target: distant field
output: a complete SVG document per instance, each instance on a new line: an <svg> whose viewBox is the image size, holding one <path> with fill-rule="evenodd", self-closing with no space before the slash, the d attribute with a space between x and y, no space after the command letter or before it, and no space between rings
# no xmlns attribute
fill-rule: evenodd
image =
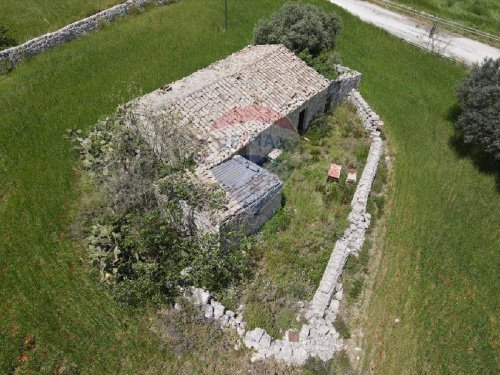
<svg viewBox="0 0 500 375"><path fill-rule="evenodd" d="M496 0L392 0L395 2L410 6L416 9L425 11L432 14L448 19L457 21L465 25L500 36L500 1Z"/></svg>
<svg viewBox="0 0 500 375"><path fill-rule="evenodd" d="M229 0L229 32L223 31L222 0L183 0L177 4L153 9L141 15L120 20L109 27L25 61L9 75L0 78L0 373L21 373L52 373L64 364L78 366L84 374L229 373L244 372L233 360L240 352L194 349L191 355L178 356L147 329L150 324L144 313L130 310L112 300L90 272L85 251L77 248L66 233L78 194L75 185L75 158L64 135L67 127L89 128L99 117L111 113L122 102L184 76L249 44L254 23L283 4L282 0ZM499 222L500 200L494 175L482 171L451 142L455 84L464 75L464 68L430 55L340 10L345 27L337 46L345 64L363 73L361 92L386 123L386 132L396 153L394 197L388 209L387 234L383 242L382 272L377 279L366 332L367 346L376 374L433 373L491 374L498 369ZM25 344L26 335L35 336L35 348ZM29 348L27 363L21 356ZM395 318L401 319L401 325L393 325ZM338 9L320 0L329 9Z"/></svg>
<svg viewBox="0 0 500 375"><path fill-rule="evenodd" d="M8 26L14 39L20 43L32 38L57 29L76 20L89 16L109 7L125 1L124 0L27 0L0 0L0 21Z"/></svg>

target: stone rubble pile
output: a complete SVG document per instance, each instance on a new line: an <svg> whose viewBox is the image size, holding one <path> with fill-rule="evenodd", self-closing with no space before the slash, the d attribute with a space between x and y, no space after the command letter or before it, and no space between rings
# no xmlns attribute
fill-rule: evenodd
<svg viewBox="0 0 500 375"><path fill-rule="evenodd" d="M99 24L99 20L103 19L108 21L112 21L116 18L126 16L133 6L145 7L146 5L155 1L160 5L167 4L170 0L127 0L127 1L107 9L89 17L80 20L70 24L54 32L48 33L36 38L30 40L20 45L0 51L0 62L6 62L12 67L18 64L26 57L30 57L39 54L48 49L75 39L98 28Z"/></svg>

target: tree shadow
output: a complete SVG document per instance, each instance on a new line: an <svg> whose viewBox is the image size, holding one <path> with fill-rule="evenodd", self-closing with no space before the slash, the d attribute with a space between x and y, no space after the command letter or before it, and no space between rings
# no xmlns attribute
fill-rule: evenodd
<svg viewBox="0 0 500 375"><path fill-rule="evenodd" d="M476 168L481 172L488 175L495 175L496 192L500 192L500 161L495 159L494 157L477 148L476 146L465 143L463 135L457 132L451 136L448 142L450 147L460 159L467 158L471 160Z"/></svg>
<svg viewBox="0 0 500 375"><path fill-rule="evenodd" d="M458 118L462 112L462 108L460 106L456 101L448 110L446 115L446 119L451 122L454 123L458 120Z"/></svg>

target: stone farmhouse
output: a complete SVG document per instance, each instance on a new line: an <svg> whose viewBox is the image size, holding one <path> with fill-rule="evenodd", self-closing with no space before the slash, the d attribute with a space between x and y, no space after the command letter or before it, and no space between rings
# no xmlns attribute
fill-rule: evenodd
<svg viewBox="0 0 500 375"><path fill-rule="evenodd" d="M226 205L216 212L198 212L194 214L196 226L206 231L224 234L235 231L248 235L256 232L281 206L282 183L278 177L260 166L274 149L280 148L306 130L314 117L323 112L329 104L338 104L358 83L361 74L338 67L340 75L336 80L330 81L307 65L292 52L282 45L258 45L248 47L189 76L134 100L126 105L125 117L128 125L134 127L159 156L166 158L175 147L186 151L191 147L189 142L183 143L180 133L187 134L195 140L197 165L194 176L199 182L220 185L226 192ZM175 129L169 128L165 119L175 118Z"/></svg>

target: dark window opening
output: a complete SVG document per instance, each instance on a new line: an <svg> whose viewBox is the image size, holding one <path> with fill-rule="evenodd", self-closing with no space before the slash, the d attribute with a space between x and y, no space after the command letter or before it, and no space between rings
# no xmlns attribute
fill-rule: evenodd
<svg viewBox="0 0 500 375"><path fill-rule="evenodd" d="M304 133L305 127L306 109L305 109L301 111L299 115L298 128L299 135L300 134Z"/></svg>
<svg viewBox="0 0 500 375"><path fill-rule="evenodd" d="M332 107L333 95L331 95L327 97L326 100L325 104L325 108L324 112L327 113L330 109Z"/></svg>

